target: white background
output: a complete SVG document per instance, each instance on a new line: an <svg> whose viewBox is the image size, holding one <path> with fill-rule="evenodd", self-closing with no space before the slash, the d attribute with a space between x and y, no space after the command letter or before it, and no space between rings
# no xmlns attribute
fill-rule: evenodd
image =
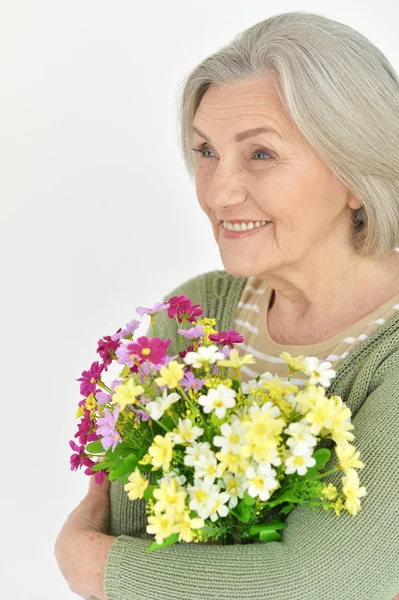
<svg viewBox="0 0 399 600"><path fill-rule="evenodd" d="M230 41L240 31L275 14L296 10L315 12L351 25L380 47L397 70L399 63L397 33L399 6L395 0L274 1L208 0L107 1L101 0L35 1L2 0L0 7L0 130L1 372L2 376L1 429L1 492L0 597L5 600L75 599L58 569L53 552L54 542L65 520L87 492L88 479L83 472L69 470L69 443L77 429L76 410L80 397L77 377L96 360L96 341L136 318L135 307L152 305L180 283L200 273L223 267L207 217L200 209L178 145L177 104L182 80L201 60ZM147 329L148 316L144 318L141 334Z"/></svg>

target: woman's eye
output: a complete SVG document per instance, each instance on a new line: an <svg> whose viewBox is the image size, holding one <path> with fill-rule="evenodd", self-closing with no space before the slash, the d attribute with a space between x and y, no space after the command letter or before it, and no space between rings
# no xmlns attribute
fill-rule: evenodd
<svg viewBox="0 0 399 600"><path fill-rule="evenodd" d="M209 149L204 146L199 147L201 148L192 148L193 151L200 152L204 158L211 158L210 156L206 156L204 152L211 152ZM270 158L272 158L271 154L270 154L266 151L262 149L257 149L252 151L253 155L260 154L266 155Z"/></svg>

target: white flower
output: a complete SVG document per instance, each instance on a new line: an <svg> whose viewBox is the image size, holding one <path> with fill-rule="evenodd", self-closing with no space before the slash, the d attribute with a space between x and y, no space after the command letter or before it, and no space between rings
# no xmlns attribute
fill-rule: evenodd
<svg viewBox="0 0 399 600"><path fill-rule="evenodd" d="M218 485L214 484L210 490L209 497L207 503L207 508L210 510L209 515L212 522L216 521L219 517L223 517L228 516L229 510L225 503L229 501L230 497L228 493L224 491L220 492L220 489Z"/></svg>
<svg viewBox="0 0 399 600"><path fill-rule="evenodd" d="M233 414L230 425L227 421L219 428L223 436L217 435L213 437L213 444L216 446L221 447L221 452L225 454L232 452L235 454L239 454L241 445L247 444L245 437L246 429L242 427L240 419Z"/></svg>
<svg viewBox="0 0 399 600"><path fill-rule="evenodd" d="M155 401L151 401L145 405L145 409L150 415L151 419L155 420L159 420L163 415L166 410L174 403L181 399L180 395L174 392L168 394L168 388L164 388L162 397L158 396Z"/></svg>
<svg viewBox="0 0 399 600"><path fill-rule="evenodd" d="M175 444L182 444L191 443L198 437L204 433L203 429L193 425L192 421L187 418L182 420L179 416L178 430L177 432L173 431L169 433L171 433L171 438Z"/></svg>
<svg viewBox="0 0 399 600"><path fill-rule="evenodd" d="M336 371L330 368L332 365L332 363L328 361L321 361L316 357L305 357L303 361L307 367L304 370L305 374L309 375L311 377L308 381L309 385L315 384L313 385L319 384L327 388L330 384L330 380L335 377Z"/></svg>
<svg viewBox="0 0 399 600"><path fill-rule="evenodd" d="M301 442L308 446L315 446L317 443L317 438L310 433L310 428L309 424L306 420L302 419L300 422L292 423L283 431L290 436L287 440L286 443L287 446L291 447Z"/></svg>
<svg viewBox="0 0 399 600"><path fill-rule="evenodd" d="M228 504L230 508L234 508L237 506L239 497L241 500L244 496L244 492L245 490L243 486L245 480L245 476L241 474L233 474L230 472L226 472L222 479L219 479L217 482L220 487L225 489L225 491L230 495L230 499Z"/></svg>
<svg viewBox="0 0 399 600"><path fill-rule="evenodd" d="M269 458L268 461L259 462L258 465L260 470L264 469L264 468L268 469L269 464L271 464L275 466L279 466L282 462L277 450L275 449L268 449L268 454Z"/></svg>
<svg viewBox="0 0 399 600"><path fill-rule="evenodd" d="M214 483L215 478L223 476L223 471L214 454L210 454L205 455L201 455L195 465L195 478L202 478L210 482L210 483Z"/></svg>
<svg viewBox="0 0 399 600"><path fill-rule="evenodd" d="M211 364L218 360L224 359L225 357L223 353L219 351L217 345L211 345L209 346L200 346L196 352L188 352L183 359L186 364L194 366L196 368L200 368L207 364Z"/></svg>
<svg viewBox="0 0 399 600"><path fill-rule="evenodd" d="M302 476L307 472L308 468L315 466L316 460L311 456L313 452L313 448L310 447L303 443L299 443L291 448L291 451L285 461L286 468L285 469L286 474L291 474L295 472Z"/></svg>
<svg viewBox="0 0 399 600"><path fill-rule="evenodd" d="M195 510L200 517L204 519L208 518L211 512L207 503L210 495L210 491L214 484L208 480L206 481L198 478L194 478L194 485L187 485L187 491L190 497L189 506L190 510Z"/></svg>
<svg viewBox="0 0 399 600"><path fill-rule="evenodd" d="M296 408L297 400L296 395L294 394L284 394L282 398L286 401L291 405L292 409Z"/></svg>
<svg viewBox="0 0 399 600"><path fill-rule="evenodd" d="M199 460L200 456L209 454L212 455L213 453L209 442L193 442L191 447L187 447L185 451L184 462L185 465L194 467Z"/></svg>
<svg viewBox="0 0 399 600"><path fill-rule="evenodd" d="M253 379L246 382L242 382L242 392L245 394L250 394L250 390L253 389L261 389L262 386L260 381L258 382L254 379Z"/></svg>
<svg viewBox="0 0 399 600"><path fill-rule="evenodd" d="M220 419L224 418L226 413L226 409L234 407L236 403L235 397L236 393L234 390L220 383L216 389L209 389L209 390L206 396L200 396L198 399L198 403L205 408L203 408L203 412L207 414L214 410L217 417Z"/></svg>
<svg viewBox="0 0 399 600"><path fill-rule="evenodd" d="M247 480L244 485L248 490L248 494L253 497L258 497L263 501L269 500L271 492L279 486L279 482L275 479L276 471L269 466L262 466L262 470L258 467L251 466L246 469Z"/></svg>
<svg viewBox="0 0 399 600"><path fill-rule="evenodd" d="M176 480L180 486L183 486L186 481L187 480L185 476L179 474L179 471L176 467L175 469L168 472L164 473L163 477L157 480L158 485L161 485L162 481L165 480L170 484L173 480Z"/></svg>

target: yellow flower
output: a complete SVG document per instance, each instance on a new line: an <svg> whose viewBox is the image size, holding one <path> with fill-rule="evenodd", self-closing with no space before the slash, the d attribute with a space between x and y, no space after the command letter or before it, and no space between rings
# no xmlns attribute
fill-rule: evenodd
<svg viewBox="0 0 399 600"><path fill-rule="evenodd" d="M146 528L146 531L151 534L155 534L155 541L160 544L173 533L172 530L174 523L173 517L167 514L157 514L159 515L148 516L148 524Z"/></svg>
<svg viewBox="0 0 399 600"><path fill-rule="evenodd" d="M176 388L181 380L184 376L184 365L180 364L175 360L168 362L167 367L163 366L160 371L161 376L155 379L155 383L159 386L168 385L166 386L170 389Z"/></svg>
<svg viewBox="0 0 399 600"><path fill-rule="evenodd" d="M79 418L84 414L85 408L84 406L79 406L81 407L78 407L76 414L76 418Z"/></svg>
<svg viewBox="0 0 399 600"><path fill-rule="evenodd" d="M261 386L262 391L267 392L271 399L280 398L285 395L299 393L299 388L295 385L288 382L284 382L279 379L277 375L275 378L267 379L260 379L259 382Z"/></svg>
<svg viewBox="0 0 399 600"><path fill-rule="evenodd" d="M346 444L345 446L336 446L335 449L340 465L340 467L343 471L347 471L353 468L364 468L364 463L359 460L359 453L354 446L350 444Z"/></svg>
<svg viewBox="0 0 399 600"><path fill-rule="evenodd" d="M297 406L301 412L305 415L306 420L311 424L310 433L314 435L318 435L322 429L326 429L330 431L333 425L333 421L336 416L336 407L334 401L325 396L325 390L323 386L309 385L306 391L301 392L296 396Z"/></svg>
<svg viewBox="0 0 399 600"><path fill-rule="evenodd" d="M147 453L147 455L146 453L142 459L138 461L138 463L144 465L151 464L151 455Z"/></svg>
<svg viewBox="0 0 399 600"><path fill-rule="evenodd" d="M128 494L129 499L134 500L139 498L143 498L145 489L149 486L149 482L147 479L142 477L140 470L136 467L135 471L129 475L128 479L130 483L124 484L124 489Z"/></svg>
<svg viewBox="0 0 399 600"><path fill-rule="evenodd" d="M136 396L144 392L144 388L139 385L135 385L134 377L130 377L127 382L121 385L116 386L112 398L111 402L118 404L123 411L127 404L133 404L138 402Z"/></svg>
<svg viewBox="0 0 399 600"><path fill-rule="evenodd" d="M218 333L219 332L212 327L216 324L216 319L204 318L201 320L197 320L197 324L201 324L204 331L203 341L202 345L206 345L205 346L214 344L214 341L213 341L209 339L209 335Z"/></svg>
<svg viewBox="0 0 399 600"><path fill-rule="evenodd" d="M244 357L240 358L237 350L233 349L230 353L230 358L226 359L218 360L217 362L218 366L223 366L238 369L247 364L255 364L256 362L252 354L248 353Z"/></svg>
<svg viewBox="0 0 399 600"><path fill-rule="evenodd" d="M323 488L322 487L321 493L323 496L329 500L333 500L337 495L337 488L331 483L328 484L328 485Z"/></svg>
<svg viewBox="0 0 399 600"><path fill-rule="evenodd" d="M97 405L97 403L93 393L92 393L87 397L86 401L85 406L87 410L91 410L95 408Z"/></svg>
<svg viewBox="0 0 399 600"><path fill-rule="evenodd" d="M163 478L159 488L154 489L153 495L158 500L155 505L155 513L166 512L172 515L178 515L183 513L185 509L185 499L187 494L183 489L179 489L179 482L173 478L170 482Z"/></svg>
<svg viewBox="0 0 399 600"><path fill-rule="evenodd" d="M286 352L282 352L279 356L280 358L286 362L287 362L289 369L293 372L302 371L306 368L306 364L304 360L305 356L301 355L297 357L293 357L290 353Z"/></svg>
<svg viewBox="0 0 399 600"><path fill-rule="evenodd" d="M191 518L189 513L186 509L181 519L172 527L172 533L179 533L179 541L192 542L194 535L193 529L199 529L203 527L205 523L202 518Z"/></svg>
<svg viewBox="0 0 399 600"><path fill-rule="evenodd" d="M166 434L163 438L161 435L156 435L151 446L149 447L148 452L152 458L152 464L156 469L162 467L163 471L168 471L172 457L173 449L174 445L170 437Z"/></svg>
<svg viewBox="0 0 399 600"><path fill-rule="evenodd" d="M336 516L339 516L341 511L342 511L346 508L345 507L344 503L341 497L339 497L336 501L336 502L332 504L332 508L334 509Z"/></svg>
<svg viewBox="0 0 399 600"><path fill-rule="evenodd" d="M241 454L236 454L231 451L226 453L218 452L215 453L215 457L220 461L218 466L220 467L223 473L227 471L234 474L244 473L246 469L250 464L246 457Z"/></svg>
<svg viewBox="0 0 399 600"><path fill-rule="evenodd" d="M358 499L368 494L364 486L359 487L359 478L357 473L354 469L350 469L342 479L342 483L343 485L342 490L345 497L346 497L345 506L349 513L355 516L360 509L360 500Z"/></svg>
<svg viewBox="0 0 399 600"><path fill-rule="evenodd" d="M335 404L336 408L332 416L332 425L330 429L332 438L338 446L343 446L354 440L354 435L349 432L355 428L348 418L351 416L351 412L349 408L345 406L340 406L337 402L339 398L335 395L330 398Z"/></svg>

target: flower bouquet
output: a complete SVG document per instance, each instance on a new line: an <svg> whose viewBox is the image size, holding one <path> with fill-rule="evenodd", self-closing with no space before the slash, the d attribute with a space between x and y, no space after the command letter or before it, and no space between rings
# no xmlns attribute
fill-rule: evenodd
<svg viewBox="0 0 399 600"><path fill-rule="evenodd" d="M289 373L287 382L267 372L246 383L241 380L240 370L244 365L256 363L252 354L241 356L233 346L244 339L234 330L218 333L215 318L198 319L204 312L186 296L173 296L166 302L158 302L151 308L137 307L139 316L150 315L153 337L142 336L134 341L134 333L141 321L133 320L113 335L99 339L97 351L102 362L95 361L79 379L82 398L77 409L79 446L73 441L68 442L75 452L69 459L73 470L86 466L85 474L94 475L96 482L120 480L131 501L144 497L147 502L147 532L156 536L147 552L176 543L250 543L280 540L286 517L299 504L317 510L333 511L338 516L342 510L356 516L360 508L360 498L366 494L356 470L364 467L354 446L350 410L339 396L326 397L325 392L335 374L330 362L322 362L314 357L293 357L286 351L279 356L287 363ZM162 339L156 336L157 314L167 310L167 317L176 321L178 336L177 355L169 357L167 352L171 339ZM333 440L339 464L334 469L324 470L332 452L326 447L316 447L324 439ZM103 378L113 360L122 367L119 376L107 385ZM291 375L299 371L309 376L302 391L290 382ZM322 479L342 469L342 490ZM181 343L188 346L180 350Z"/></svg>

